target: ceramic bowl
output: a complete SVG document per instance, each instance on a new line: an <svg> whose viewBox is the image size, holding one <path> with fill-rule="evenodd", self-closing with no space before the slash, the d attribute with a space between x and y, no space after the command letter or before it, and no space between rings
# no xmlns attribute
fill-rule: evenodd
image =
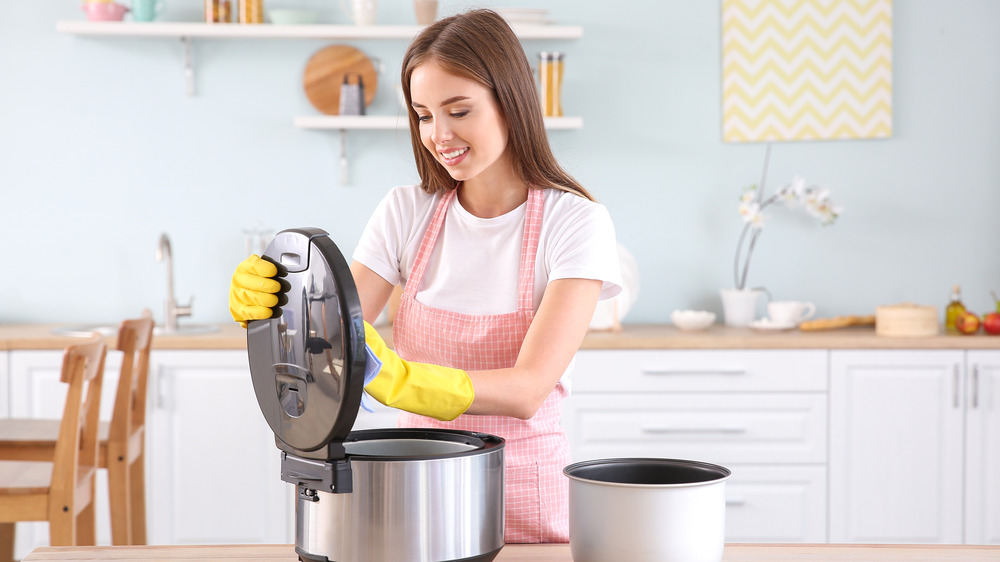
<svg viewBox="0 0 1000 562"><path fill-rule="evenodd" d="M272 24L285 25L308 24L314 24L317 20L317 13L309 10L285 9L276 9L268 11L269 18Z"/></svg>
<svg viewBox="0 0 1000 562"><path fill-rule="evenodd" d="M85 13L88 20L93 21L121 21L129 10L126 6L112 2L89 2L82 5L82 9Z"/></svg>
<svg viewBox="0 0 1000 562"><path fill-rule="evenodd" d="M714 313L706 311L684 310L675 310L671 315L671 320L680 330L689 331L706 330L715 320L716 316Z"/></svg>

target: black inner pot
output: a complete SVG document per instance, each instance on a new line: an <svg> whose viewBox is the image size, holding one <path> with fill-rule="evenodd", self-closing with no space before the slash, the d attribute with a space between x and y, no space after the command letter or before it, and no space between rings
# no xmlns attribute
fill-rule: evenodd
<svg viewBox="0 0 1000 562"><path fill-rule="evenodd" d="M579 462L565 468L564 473L569 477L600 482L623 484L656 485L671 485L703 483L726 478L732 474L730 470L720 466L698 461L671 459L601 459Z"/></svg>

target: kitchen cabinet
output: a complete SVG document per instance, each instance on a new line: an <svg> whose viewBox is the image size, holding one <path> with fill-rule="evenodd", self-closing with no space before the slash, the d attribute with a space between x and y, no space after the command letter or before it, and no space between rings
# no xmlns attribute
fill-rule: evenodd
<svg viewBox="0 0 1000 562"><path fill-rule="evenodd" d="M154 544L285 543L292 542L294 489L280 479L280 453L274 443L274 437L259 409L251 381L246 352L241 350L224 351L154 350L151 359L149 434L147 452L151 478L148 482L149 504L149 543Z"/></svg>
<svg viewBox="0 0 1000 562"><path fill-rule="evenodd" d="M975 351L967 351L966 366L970 389L967 395L966 409L965 538L965 543L1000 545L1000 351Z"/></svg>
<svg viewBox="0 0 1000 562"><path fill-rule="evenodd" d="M1000 357L996 352L951 350L831 351L830 488L830 539L834 542L867 543L951 543L996 541L1000 535L997 521L1000 475L998 457L1000 430L994 404Z"/></svg>
<svg viewBox="0 0 1000 562"><path fill-rule="evenodd" d="M822 542L826 541L827 433L827 350L711 350L581 350L577 355L571 377L572 394L563 402L563 423L568 435L574 460L611 457L660 457L698 460L716 463L731 469L734 474L727 483L727 542Z"/></svg>

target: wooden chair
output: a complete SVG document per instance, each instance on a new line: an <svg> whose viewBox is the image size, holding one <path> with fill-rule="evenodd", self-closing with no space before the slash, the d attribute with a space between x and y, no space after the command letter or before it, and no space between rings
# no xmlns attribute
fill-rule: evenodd
<svg viewBox="0 0 1000 562"><path fill-rule="evenodd" d="M116 347L122 352L122 363L111 420L99 423L99 467L108 469L108 484L112 539L114 545L146 545L145 464L145 422L148 373L153 327L152 317L124 320L119 327ZM52 460L58 428L58 420L26 419L0 420L0 459L31 460Z"/></svg>
<svg viewBox="0 0 1000 562"><path fill-rule="evenodd" d="M106 346L102 339L69 346L64 352L60 381L70 384L51 462L25 461L0 461L0 539L0 561L14 560L14 523L21 521L49 521L50 544L59 546L96 545L95 506L95 476L97 469L99 412Z"/></svg>

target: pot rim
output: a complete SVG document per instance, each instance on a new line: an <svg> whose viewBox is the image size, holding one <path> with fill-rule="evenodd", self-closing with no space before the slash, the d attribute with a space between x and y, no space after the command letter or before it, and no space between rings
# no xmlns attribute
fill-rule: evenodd
<svg viewBox="0 0 1000 562"><path fill-rule="evenodd" d="M387 439L388 440L426 440L449 441L474 445L474 449L443 454L429 455L369 455L349 452L345 457L355 460L386 462L399 461L430 461L480 455L505 449L505 440L501 437L485 433L460 430L424 428L377 428L351 431L343 441L345 443Z"/></svg>
<svg viewBox="0 0 1000 562"><path fill-rule="evenodd" d="M577 462L565 467L563 472L569 479L584 483L612 487L665 489L704 486L723 482L731 477L732 471L725 467L707 462L681 459L657 458L607 458L588 460ZM639 483L617 482L584 477L572 473L586 468L605 465L622 465L625 464L642 464L678 467L698 468L718 473L717 478L692 482L668 483Z"/></svg>

